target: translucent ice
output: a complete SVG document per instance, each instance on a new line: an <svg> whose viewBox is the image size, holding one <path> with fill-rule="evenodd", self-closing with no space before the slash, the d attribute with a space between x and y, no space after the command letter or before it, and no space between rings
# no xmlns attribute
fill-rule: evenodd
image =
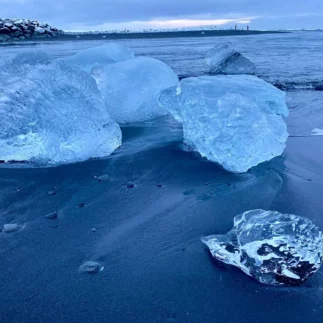
<svg viewBox="0 0 323 323"><path fill-rule="evenodd" d="M92 73L91 72L93 68L102 68L107 65L125 60L134 58L134 54L132 50L126 46L122 44L112 42L104 45L95 47L89 48L78 53L73 56L65 58L64 59L69 65L77 66L88 73Z"/></svg>
<svg viewBox="0 0 323 323"><path fill-rule="evenodd" d="M207 53L206 57L206 61L210 69L210 73L215 74L255 74L256 68L254 64L248 59L242 55L238 52L236 52L231 43L228 43L223 45L217 46L213 48Z"/></svg>
<svg viewBox="0 0 323 323"><path fill-rule="evenodd" d="M245 75L237 76L209 76L183 79L178 87L173 87L162 92L159 97L159 104L172 113L175 118L183 123L184 139L186 144L208 159L222 165L227 170L238 173L246 172L252 167L282 154L288 136L287 128L282 116L288 116L288 110L285 100L285 93L279 90L257 77Z"/></svg>
<svg viewBox="0 0 323 323"><path fill-rule="evenodd" d="M173 70L166 64L153 58L141 57L109 65L105 67L101 74L96 75L97 82L105 102L109 110L110 115L119 123L126 123L149 120L161 116L166 115L167 111L159 106L157 99L159 92L170 87L177 85L179 81L177 76Z"/></svg>
<svg viewBox="0 0 323 323"><path fill-rule="evenodd" d="M119 127L110 117L103 103L95 81L90 75L61 61L52 61L45 53L25 53L14 58L11 64L7 64L0 72L0 160L11 161L26 161L38 163L60 164L85 160L89 158L106 156L112 153L121 143L121 132Z"/></svg>
<svg viewBox="0 0 323 323"><path fill-rule="evenodd" d="M234 218L234 228L225 235L214 235L202 238L202 241L208 246L213 257L225 263L236 266L252 277L265 284L279 285L286 284L300 284L317 271L321 265L323 260L323 235L319 228L312 223L309 219L291 214L282 214L275 211L253 210L239 215Z"/></svg>

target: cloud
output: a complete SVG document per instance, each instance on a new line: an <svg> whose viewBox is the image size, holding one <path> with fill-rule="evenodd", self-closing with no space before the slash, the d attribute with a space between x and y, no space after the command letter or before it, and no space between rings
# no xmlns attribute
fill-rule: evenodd
<svg viewBox="0 0 323 323"><path fill-rule="evenodd" d="M212 26L220 26L238 24L247 24L251 22L251 18L248 18L248 20L232 19L185 19L157 20L159 19L144 21L132 21L113 23L106 23L98 25L88 25L84 29L84 24L75 24L71 25L70 31L82 31L85 29L97 31L113 30L114 29L120 30L129 29L133 30L152 29L167 29L187 27Z"/></svg>
<svg viewBox="0 0 323 323"><path fill-rule="evenodd" d="M137 26L145 26L153 28L166 25L171 26L186 24L190 25L198 22L202 25L208 24L212 21L221 26L224 20L228 25L235 22L246 23L253 23L257 26L268 26L267 28L289 27L307 25L320 26L322 20L323 12L323 0L302 1L288 0L273 0L269 1L249 0L121 0L54 0L0 0L1 15L5 17L16 17L37 19L64 29L73 29L78 28L83 29L102 28L107 27L112 28L131 28ZM287 17L283 17L285 13L289 13Z"/></svg>

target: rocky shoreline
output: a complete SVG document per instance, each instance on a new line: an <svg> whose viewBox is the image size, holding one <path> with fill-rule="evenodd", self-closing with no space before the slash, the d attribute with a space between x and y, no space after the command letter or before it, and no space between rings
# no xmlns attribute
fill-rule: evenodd
<svg viewBox="0 0 323 323"><path fill-rule="evenodd" d="M58 36L61 32L61 31L45 23L41 23L35 20L17 19L0 19L0 42L7 41L15 41L28 39L33 38L46 38Z"/></svg>

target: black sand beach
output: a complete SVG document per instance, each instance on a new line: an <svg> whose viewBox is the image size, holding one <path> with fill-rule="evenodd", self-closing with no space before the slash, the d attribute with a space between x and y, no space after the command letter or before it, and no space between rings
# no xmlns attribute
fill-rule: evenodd
<svg viewBox="0 0 323 323"><path fill-rule="evenodd" d="M323 178L322 173L323 137L318 136L290 138L283 156L258 166L245 174L234 175L186 150L182 143L181 127L170 118L162 118L152 122L141 123L123 127L123 147L109 158L54 168L41 169L6 167L0 168L0 205L1 223L19 223L23 229L10 234L0 232L1 248L0 322L279 322L320 322L323 313L322 292L322 270L300 287L278 288L261 285L237 269L214 262L200 240L201 236L216 233L225 233L231 228L234 216L247 210L261 208L306 216L323 228L322 207ZM78 267L86 260L98 261L104 269L96 274L79 273ZM55 211L59 212L56 220L45 219L45 215ZM100 182L92 176L108 175L110 180ZM136 186L128 189L127 182L133 182Z"/></svg>

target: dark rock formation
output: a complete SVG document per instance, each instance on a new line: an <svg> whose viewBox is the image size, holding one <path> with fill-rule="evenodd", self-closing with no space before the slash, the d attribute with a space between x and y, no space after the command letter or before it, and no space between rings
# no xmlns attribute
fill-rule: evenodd
<svg viewBox="0 0 323 323"><path fill-rule="evenodd" d="M31 38L45 38L58 36L61 32L56 28L52 27L47 24L41 23L37 21L32 20L18 19L0 19L0 42L5 41L14 41L23 40Z"/></svg>

